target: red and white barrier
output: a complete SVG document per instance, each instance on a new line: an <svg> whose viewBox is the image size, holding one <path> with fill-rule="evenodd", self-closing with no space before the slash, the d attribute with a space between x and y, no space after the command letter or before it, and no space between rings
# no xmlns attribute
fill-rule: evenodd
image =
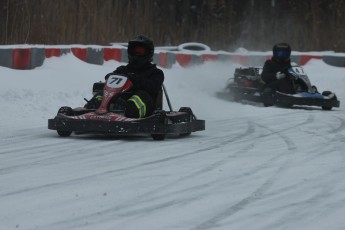
<svg viewBox="0 0 345 230"><path fill-rule="evenodd" d="M91 64L102 65L106 61L113 60L119 62L128 62L126 46L121 47L83 46L80 47L71 45L66 47L52 46L46 47L38 46L18 47L6 46L0 47L0 66L16 69L32 69L38 66L41 66L46 58L59 57L70 52L79 59ZM159 49L155 51L153 59L154 63L163 68L170 68L175 64L185 67L212 61L223 62L230 62L237 63L244 66L262 66L265 61L272 57L266 53L257 53L259 52L252 53L248 52L243 54L223 52L215 52L208 50L195 50L194 52L186 50L167 50ZM302 53L300 54L292 54L290 59L300 65L305 65L310 59L321 59L327 64L340 67L345 67L345 55L319 54L314 54ZM188 47L195 47L190 45Z"/></svg>

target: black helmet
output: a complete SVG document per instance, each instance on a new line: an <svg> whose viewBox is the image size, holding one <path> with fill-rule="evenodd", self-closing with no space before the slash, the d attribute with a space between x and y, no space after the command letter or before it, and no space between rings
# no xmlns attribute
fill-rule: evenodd
<svg viewBox="0 0 345 230"><path fill-rule="evenodd" d="M153 42L148 38L142 35L140 35L133 38L128 42L128 46L127 50L129 63L130 64L137 68L141 67L145 64L150 62L153 60L154 48Z"/></svg>
<svg viewBox="0 0 345 230"><path fill-rule="evenodd" d="M285 43L279 43L275 45L274 44L273 51L273 57L276 61L280 62L284 62L289 60L290 58L291 52L291 48L289 44Z"/></svg>

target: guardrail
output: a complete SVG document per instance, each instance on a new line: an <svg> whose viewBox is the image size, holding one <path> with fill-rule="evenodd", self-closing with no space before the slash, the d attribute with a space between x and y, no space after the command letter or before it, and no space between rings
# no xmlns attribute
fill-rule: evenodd
<svg viewBox="0 0 345 230"><path fill-rule="evenodd" d="M127 47L124 45L115 45L109 46L92 46L74 45L64 46L22 45L0 46L0 66L16 69L31 69L43 65L45 58L58 57L70 53L87 63L101 65L106 61L113 60L120 62L127 62ZM222 51L214 52L206 45L199 43L186 43L175 47L156 47L153 59L154 63L163 68L171 68L175 63L183 67L188 67L194 65L202 64L209 61L232 62L240 64L244 66L262 66L266 59L272 58L270 52L254 52L234 53ZM345 67L345 55L339 54L317 53L313 52L309 53L303 53L293 52L290 59L300 65L304 65L311 59L321 59L326 63L333 66Z"/></svg>

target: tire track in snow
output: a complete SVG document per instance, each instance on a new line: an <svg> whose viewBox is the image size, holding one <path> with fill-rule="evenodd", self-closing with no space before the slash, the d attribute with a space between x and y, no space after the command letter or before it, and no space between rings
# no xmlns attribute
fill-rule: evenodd
<svg viewBox="0 0 345 230"><path fill-rule="evenodd" d="M127 167L120 168L112 170L103 171L99 173L86 176L83 176L72 179L59 182L51 183L24 189L16 191L13 191L9 193L0 194L2 196L6 196L18 194L41 189L45 188L56 187L66 184L73 184L73 183L86 181L91 179L95 179L101 177L105 175L122 173L126 173L127 171L136 170L139 168L163 163L174 160L178 160L192 155L198 154L219 148L225 145L230 144L235 141L247 136L253 132L253 126L248 123L247 129L243 132L233 137L228 137L224 140L219 143L213 144L212 146L208 145L205 147L190 151L186 153L186 152L176 156L172 156L157 160L142 163ZM27 167L25 166L29 165L34 168L36 164L42 162L38 161L36 163L32 162L6 168L2 168L3 172L10 170L15 170L22 167ZM64 156L68 157L72 154L69 152ZM77 143L71 142L71 144L80 145ZM61 156L58 156L57 159L61 159ZM61 148L58 152L63 151ZM35 145L31 148L35 149ZM68 146L66 147L70 147L70 143ZM73 157L77 157L74 154ZM65 148L66 146L61 146ZM21 150L19 148L17 151Z"/></svg>
<svg viewBox="0 0 345 230"><path fill-rule="evenodd" d="M105 148L113 146L113 142L104 142L91 141L91 145L89 140L85 146L82 142L77 142L70 138L66 139L57 137L53 144L51 140L49 144L45 144L44 137L43 139L37 138L42 141L33 141L37 136L24 137L14 138L13 142L7 142L6 145L2 145L3 148L0 154L0 158L10 159L12 163L7 163L0 167L0 173L5 174L23 168L28 169L37 167L37 165L53 165L58 162L62 164L63 160L67 162L82 156L82 158L86 159L91 156L98 157L101 155L96 152L99 147ZM117 142L117 145L122 145L126 143ZM17 143L19 138L21 145ZM32 142L34 144L27 144ZM21 159L19 161L15 159ZM91 150L95 149L95 151Z"/></svg>
<svg viewBox="0 0 345 230"><path fill-rule="evenodd" d="M325 153L329 153L333 151L338 151L338 149L342 149L345 142L345 137L342 133L345 129L345 119L338 116L334 115L331 117L335 119L326 120L322 119L320 123L318 120L318 126L312 128L304 131L307 135L305 136L307 140L309 135L311 139L319 138L324 139L317 142L318 144L313 146L304 152L304 157L300 163L308 162L314 160L319 157L323 157ZM326 129L323 127L326 125ZM331 122L331 124L328 123Z"/></svg>
<svg viewBox="0 0 345 230"><path fill-rule="evenodd" d="M128 167L121 168L114 170L109 171L104 173L113 173L122 172L139 168L167 162L175 160L179 160L182 158L188 157L192 155L199 154L217 149L232 143L250 135L250 134L254 132L254 126L248 123L247 125L247 129L243 132L233 137L228 137L226 134L226 137L221 141L211 145L207 144L203 144L200 148L185 152L181 154L175 156L171 156L156 160L146 162L135 165ZM216 138L219 139L219 137Z"/></svg>
<svg viewBox="0 0 345 230"><path fill-rule="evenodd" d="M276 170L271 174L271 177L267 178L263 184L262 184L248 196L242 199L238 202L236 204L232 205L218 213L213 217L194 227L193 230L197 230L210 229L217 227L221 221L237 213L242 210L247 206L256 201L262 198L264 194L272 185L279 177L279 175L283 170L287 168L288 163L289 159L286 159L282 165Z"/></svg>
<svg viewBox="0 0 345 230"><path fill-rule="evenodd" d="M98 214L115 215L113 214L124 216L131 216L147 214L176 205L186 205L190 203L203 198L204 192L198 195L192 194L186 199L186 192L191 192L200 190L212 190L212 187L214 187L225 182L223 180L219 181L207 182L204 184L193 185L192 187L185 188L175 191L168 191L166 194L161 192L170 187L176 186L176 183L180 183L185 180L191 179L213 170L221 165L225 164L224 159L216 162L215 163L177 180L169 185L165 185L141 195L135 199L128 202L127 201L120 205L98 212ZM254 174L261 170L266 168L271 165L284 155L280 154L265 162L257 167L251 168L250 172L246 172L241 176L249 176ZM256 130L255 128L256 124L252 122L248 122L248 127L246 132L231 139L231 143L238 141L242 141L243 137L250 137ZM267 180L264 184L253 193L254 198L261 195L276 179L272 178ZM232 207L235 212L253 201L251 197L247 197L238 204L237 207ZM220 143L222 144L215 144L211 147L202 149L205 151L216 148L229 143L229 140L224 139ZM254 147L255 145L251 142L235 154L245 152ZM185 194L179 198L172 198L170 201L165 199L165 197L173 197L179 194ZM313 119L307 118L307 120L297 125L310 123ZM276 172L282 171L285 166L281 166ZM190 152L190 155L200 151L200 149L195 151ZM80 219L88 218L92 218L93 215L83 217ZM253 140L260 141L261 137ZM73 219L72 223L79 220ZM163 198L161 202L156 201ZM231 178L228 183L232 183ZM277 173L273 174L277 177ZM205 194L209 194L209 191L205 193ZM135 208L139 206L141 208ZM227 212L226 216L228 216Z"/></svg>
<svg viewBox="0 0 345 230"><path fill-rule="evenodd" d="M165 199L161 202L156 203L152 202L161 198L165 198L178 193L184 193L187 191L192 191L199 188L203 188L205 185L200 185L190 188L185 188L180 191L175 191L171 194L170 192L162 194L163 191L171 187L176 186L177 183L199 176L224 164L227 163L222 159L204 168L192 173L169 184L161 186L145 193L129 201L125 201L111 208L97 212L97 214L92 214L64 221L63 223L54 223L54 227L56 225L69 223L78 226L77 222L80 222L86 219L97 218L99 222L103 221L98 219L102 216L115 215L128 216L148 214L157 210L170 207L176 205L185 205L196 200L200 199L200 197L190 197L186 198L182 197L175 199L167 200ZM127 168L120 169L122 172L140 167L182 158L187 156L221 147L225 145L230 144L243 138L255 133L254 125L248 121L247 128L244 132L229 138L227 134L222 141L210 147L202 148L188 152L178 156L166 158L156 161L150 162ZM254 145L250 144L232 155L249 150ZM136 208L139 204L146 204L144 207ZM209 187L214 183L222 183L218 181L205 186ZM231 160L231 156L226 156L227 160Z"/></svg>
<svg viewBox="0 0 345 230"><path fill-rule="evenodd" d="M286 146L287 146L287 150L292 151L297 149L297 146L291 138L286 135L282 134L287 131L296 129L297 127L299 128L305 125L310 124L315 121L315 119L314 115L309 115L307 119L306 120L299 123L293 125L287 128L280 130L277 131L269 127L270 126L260 124L256 122L254 123L259 127L260 127L269 131L271 133L261 136L263 137L267 137L272 135L276 135L285 142ZM290 115L285 115L288 116Z"/></svg>
<svg viewBox="0 0 345 230"><path fill-rule="evenodd" d="M338 133L344 130L345 130L345 119L341 117L336 116L332 116L335 117L338 121L339 119L339 125L336 127L331 128L328 132L331 133Z"/></svg>
<svg viewBox="0 0 345 230"><path fill-rule="evenodd" d="M286 158L272 174L255 190L248 196L244 198L235 204L230 206L218 213L213 217L196 226L192 229L196 230L200 230L213 228L218 226L219 222L229 217L242 210L247 206L252 203L262 198L264 194L272 185L279 177L282 172L287 169L290 163L291 159L291 154L282 153L271 159L273 163L278 159L285 156ZM297 124L291 126L282 130L276 131L272 129L265 125L257 124L259 123L253 122L257 126L270 131L270 133L261 137L276 135L283 140L286 144L288 153L292 153L292 151L298 148L292 140L282 133L295 128L312 123L315 119L311 114L306 120ZM266 162L267 164L270 162Z"/></svg>
<svg viewBox="0 0 345 230"><path fill-rule="evenodd" d="M263 168L267 167L270 163L276 162L277 159L286 156L286 158L282 164L273 172L269 178L251 194L234 205L223 211L207 221L197 226L192 229L210 229L221 225L218 224L223 220L242 210L247 206L256 201L265 197L265 193L273 184L285 170L290 168L289 165L293 164L292 160L291 151L292 151L297 149L297 145L285 135L283 133L287 131L303 125L308 125L315 121L314 116L310 115L307 120L282 130L276 131L272 129L267 129L272 133L269 135L277 135L286 143L287 151L291 153L287 155L283 153L277 156L269 162L265 162L264 164L259 167ZM313 196L305 202L306 205L311 204L320 199L327 196L327 190L323 189L323 190ZM158 211L155 209L163 206L158 206L153 205L148 208L144 208L140 210L130 211L122 214L133 214L148 211ZM184 199L179 202L174 202L173 206L179 204L186 205L182 202L190 203L201 198L202 197L194 196L189 199ZM192 188L186 189L174 192L175 193L179 192L183 193L189 190L205 189L208 185L204 184L202 185L195 186ZM300 219L300 215L292 211L287 219ZM334 130L338 132L342 130L343 124L342 124ZM283 218L281 223L286 223L290 222ZM173 195L173 193L160 195L163 196L169 196ZM211 187L214 186L216 183L207 184ZM262 126L258 125L264 129L268 128L266 126ZM257 168L253 169L253 173L257 170L261 170ZM153 199L151 200L147 200L147 202L155 200ZM248 174L252 174L249 171Z"/></svg>

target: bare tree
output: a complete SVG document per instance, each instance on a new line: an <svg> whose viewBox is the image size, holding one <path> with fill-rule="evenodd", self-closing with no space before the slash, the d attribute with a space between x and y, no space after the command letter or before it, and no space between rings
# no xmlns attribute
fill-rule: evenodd
<svg viewBox="0 0 345 230"><path fill-rule="evenodd" d="M333 50L345 53L345 0L288 0L284 1L262 0L149 0L128 0L124 1L114 0L61 0L57 1L45 0L0 0L0 28L4 31L0 35L0 44L17 44L21 43L38 44L95 44L106 45L112 42L125 42L132 36L138 34L144 34L152 38L157 45L175 45L190 41L196 41L206 43L214 49L234 50L238 47L244 47L251 50L269 50L275 42L284 41L289 42L295 50Z"/></svg>

